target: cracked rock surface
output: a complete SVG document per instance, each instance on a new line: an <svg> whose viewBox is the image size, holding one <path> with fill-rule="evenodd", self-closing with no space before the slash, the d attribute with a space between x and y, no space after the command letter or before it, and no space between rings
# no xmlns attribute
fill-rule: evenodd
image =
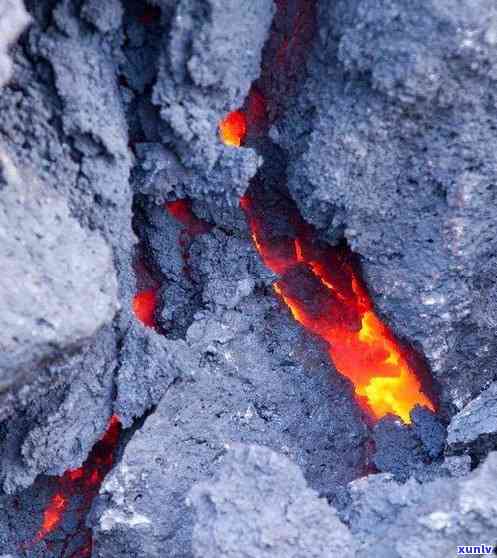
<svg viewBox="0 0 497 558"><path fill-rule="evenodd" d="M197 484L190 492L189 500L194 507L197 518L193 536L194 555L198 558L232 558L243 555L249 558L270 558L277 557L294 558L307 556L311 558L341 556L348 558L355 556L355 544L349 530L338 518L334 509L307 486L300 470L288 459L263 447L236 445L227 452L219 471L211 481Z"/></svg>
<svg viewBox="0 0 497 558"><path fill-rule="evenodd" d="M455 555L458 544L495 544L497 508L497 342L497 206L496 202L497 150L497 6L493 0L239 0L25 0L0 0L0 546L5 558L233 558L322 557L415 558L421 553L439 558ZM353 388L330 363L327 346L297 324L272 288L275 278L258 255L238 201L250 185L291 197L323 242L348 244L356 254L378 315L426 362L427 381L440 405L437 414L415 407L410 425L388 415L374 425L355 397ZM112 453L112 468L89 502L63 484L84 464L114 415L125 428ZM251 123L245 145L237 149L222 144L217 125L231 110L252 110L254 97L260 100L261 122ZM145 325L134 312L135 295L148 289L154 292L153 320ZM60 493L69 498L50 533L40 532L49 506ZM176 216L170 202L181 201Z"/></svg>

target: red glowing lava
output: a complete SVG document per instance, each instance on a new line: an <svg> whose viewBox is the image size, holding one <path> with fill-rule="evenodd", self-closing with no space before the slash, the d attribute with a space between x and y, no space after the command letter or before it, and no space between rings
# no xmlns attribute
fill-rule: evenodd
<svg viewBox="0 0 497 558"><path fill-rule="evenodd" d="M155 313L157 305L157 289L153 288L139 292L134 296L133 303L133 310L136 317L145 326L153 328L156 326Z"/></svg>
<svg viewBox="0 0 497 558"><path fill-rule="evenodd" d="M83 537L83 543L70 556L84 558L91 556L92 546L91 531L85 526L85 519L93 501L99 490L102 482L114 463L114 453L118 443L121 431L121 423L116 415L110 418L106 432L100 440L96 443L84 464L80 468L69 470L61 477L57 478L57 489L43 512L43 519L42 524L31 544L36 544L45 539L50 535L55 535L67 514L75 514L77 526L76 532L69 535L65 535L60 543L62 545L61 556L65 556L67 550L76 537Z"/></svg>
<svg viewBox="0 0 497 558"><path fill-rule="evenodd" d="M35 541L38 542L45 538L49 534L55 530L59 525L68 506L68 500L64 494L57 492L52 497L48 505L43 513L43 520L42 525L35 537Z"/></svg>
<svg viewBox="0 0 497 558"><path fill-rule="evenodd" d="M411 423L410 412L417 404L434 411L434 405L424 393L412 363L411 352L397 341L389 328L375 313L373 304L361 279L349 249L331 247L318 241L314 229L304 222L294 204L285 198L275 201L274 194L258 196L245 195L240 204L246 215L254 243L266 266L280 277L274 285L275 290L289 308L294 318L308 330L328 343L330 357L338 371L353 383L357 399L376 421L389 413L399 417L406 423Z"/></svg>
<svg viewBox="0 0 497 558"><path fill-rule="evenodd" d="M210 231L212 227L210 224L196 217L192 209L191 201L187 199L179 199L174 201L168 202L165 204L165 208L169 213L173 217L184 226L189 236L194 236L206 233Z"/></svg>
<svg viewBox="0 0 497 558"><path fill-rule="evenodd" d="M240 147L246 137L247 129L247 122L245 113L241 111L235 111L230 113L223 119L219 125L220 136L224 144L228 146Z"/></svg>

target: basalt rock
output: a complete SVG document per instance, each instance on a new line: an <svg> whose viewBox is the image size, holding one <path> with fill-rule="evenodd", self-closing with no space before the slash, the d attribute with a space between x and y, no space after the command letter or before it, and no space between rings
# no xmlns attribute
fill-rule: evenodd
<svg viewBox="0 0 497 558"><path fill-rule="evenodd" d="M496 409L497 397L497 383L494 382L479 396L470 402L459 412L453 417L448 427L448 434L447 443L449 451L456 452L471 452L476 456L484 455L487 451L496 447L497 443L497 413Z"/></svg>
<svg viewBox="0 0 497 558"><path fill-rule="evenodd" d="M33 376L35 368L66 352L75 351L91 338L105 324L111 321L118 307L116 277L109 248L98 234L85 231L70 215L65 201L59 194L41 186L35 177L20 173L6 155L1 154L3 184L0 201L0 233L2 240L0 251L3 272L0 278L0 302L3 309L0 321L0 391L4 390L27 375Z"/></svg>
<svg viewBox="0 0 497 558"><path fill-rule="evenodd" d="M197 484L190 493L189 499L195 509L196 519L193 536L194 555L198 558L234 558L242 555L248 558L265 558L330 557L338 555L348 558L355 556L355 544L349 530L338 518L334 509L323 499L319 499L316 493L308 488L301 472L296 465L286 458L263 447L235 445L224 458L220 470L211 481Z"/></svg>
<svg viewBox="0 0 497 558"><path fill-rule="evenodd" d="M375 475L352 482L349 488L351 503L345 518L358 545L357 557L392 558L412 558L419 554L419 548L433 556L447 556L457 553L457 545L494 545L496 522L494 509L496 493L494 480L497 466L497 453L491 453L483 464L468 477L460 479L442 479L422 484L412 479L404 484L393 484L390 475Z"/></svg>
<svg viewBox="0 0 497 558"><path fill-rule="evenodd" d="M495 376L496 356L492 322L492 305L482 305L482 298L494 300L496 238L494 225L496 217L495 186L497 134L492 123L496 117L495 82L497 76L496 5L488 0L457 2L450 0L421 3L393 0L380 4L367 0L318 3L317 31L313 53L307 65L308 76L301 84L297 101L272 131L272 136L289 153L288 186L305 218L319 228L323 236L333 242L344 238L361 257L366 279L378 308L398 334L421 348L442 388L442 401L459 409Z"/></svg>

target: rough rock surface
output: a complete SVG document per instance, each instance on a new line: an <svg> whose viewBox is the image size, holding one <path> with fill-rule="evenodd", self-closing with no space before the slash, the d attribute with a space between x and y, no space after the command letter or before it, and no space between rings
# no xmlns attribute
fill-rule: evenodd
<svg viewBox="0 0 497 558"><path fill-rule="evenodd" d="M445 429L433 413L422 407L418 406L411 412L412 424L408 426L402 423L398 418L388 415L381 420L374 426L372 436L375 447L373 458L373 462L378 471L392 473L397 480L406 480L413 475L417 478L426 478L438 473L437 461L440 461L443 452L446 435Z"/></svg>
<svg viewBox="0 0 497 558"><path fill-rule="evenodd" d="M208 479L218 466L227 444L235 442L262 444L288 456L300 465L311 487L331 495L365 469L365 431L345 381L330 369L324 352L318 349L313 340L303 337L301 331L281 309L276 300L254 293L243 299L236 308L212 313L205 310L197 315L187 334L190 361L179 379L169 385L157 407L128 443L120 462L106 479L91 522L95 536L95 556L102 557L125 555L155 556L161 551L172 557L191 555L190 545L193 523L191 512L186 505L186 496L194 483Z"/></svg>
<svg viewBox="0 0 497 558"><path fill-rule="evenodd" d="M328 239L345 238L362 257L366 279L378 308L400 335L421 347L442 387L443 400L460 408L495 376L496 346L493 340L493 305L484 306L490 292L495 293L496 246L495 242L497 149L495 81L497 77L497 6L490 0L435 0L424 3L395 0L379 3L369 0L318 2L318 34L308 66L308 76L300 88L299 99L271 134L289 153L288 184L305 218L316 225Z"/></svg>
<svg viewBox="0 0 497 558"><path fill-rule="evenodd" d="M68 469L79 467L105 428L113 409L114 384L113 376L117 363L117 350L115 337L111 328L107 327L99 332L97 341L88 345L81 351L59 364L37 369L41 377L33 388L37 396L25 402L23 411L0 425L0 459L2 463L0 482L4 491L11 493L32 484L38 474L61 475Z"/></svg>
<svg viewBox="0 0 497 558"><path fill-rule="evenodd" d="M196 519L193 536L194 555L198 558L232 558L243 556L250 558L330 558L338 555L345 558L353 558L355 554L355 544L347 527L340 522L334 509L323 499L319 499L316 493L307 487L304 477L298 467L288 459L264 447L235 445L224 458L220 470L211 481L197 484L190 493L189 498L195 509Z"/></svg>
<svg viewBox="0 0 497 558"><path fill-rule="evenodd" d="M115 24L102 30L80 20L80 9L90 21L95 9L95 2L26 2L34 22L12 53L14 71L0 98L0 146L12 161L13 175L22 171L23 204L8 206L9 234L3 249L16 251L4 265L18 265L17 273L23 272L22 282L10 274L2 275L9 292L17 297L2 305L10 311L1 315L6 319L16 311L13 301L21 300L25 314L21 319L32 321L18 344L26 353L15 360L2 351L0 376L8 374L19 378L32 350L37 365L11 389L3 393L0 403L0 415L13 418L0 426L1 480L4 489L11 491L30 484L39 472L58 474L81 463L104 429L112 408L118 342L129 321L129 312L122 312L118 323L103 330L99 327L110 321L119 305L124 309L129 305L131 283L130 254L134 240L131 228L132 193L128 178L131 164L127 128L117 82L116 66L120 56L120 2L105 3ZM5 188L6 173L2 177L3 204L14 190ZM1 328L4 336L15 336L13 329ZM117 292L115 267L119 267L119 297ZM16 320L16 329L21 328L23 322ZM13 30L16 21L8 19ZM21 234L11 235L16 228Z"/></svg>
<svg viewBox="0 0 497 558"><path fill-rule="evenodd" d="M22 0L5 0L0 7L0 88L10 79L12 72L12 63L8 55L8 49L12 43L16 40L18 36L30 22L30 17L26 11Z"/></svg>
<svg viewBox="0 0 497 558"><path fill-rule="evenodd" d="M3 181L0 202L0 259L3 272L0 277L0 303L2 310L0 321L0 391L4 390L17 379L19 371L26 373L44 361L54 358L63 351L74 350L88 340L106 323L111 321L117 308L117 283L110 250L99 235L85 231L70 215L64 199L57 193L41 187L35 178L28 175L21 176L7 157L0 154L0 162Z"/></svg>
<svg viewBox="0 0 497 558"><path fill-rule="evenodd" d="M74 536L85 542L84 526L69 512L53 532L35 543L47 505L61 487L59 474L81 465L115 412L127 428L116 450L116 461L86 522L94 531L93 557L233 555L233 536L249 556L328 555L336 539L341 555L390 558L455 555L458 544L494 543L496 454L485 457L495 446L492 403L497 360L495 339L497 304L495 215L497 8L492 0L385 1L233 0L25 0L34 23L11 51L13 77L0 93L0 150L10 158L0 171L0 214L11 221L27 210L53 212L65 206L59 251L67 258L75 230L82 246L74 258L99 247L103 265L95 268L92 298L80 297L72 284L66 290L72 320L103 296L97 285L117 275L120 312L106 325L116 307L116 292L108 289L108 304L74 345L67 340L32 368L29 383L4 392L0 400L0 428L0 501L0 547L4 553L41 558L88 555L88 548L63 547ZM442 418L417 408L408 427L388 418L369 429L353 398L351 386L329 364L326 348L298 327L270 289L274 277L260 264L236 201L256 171L272 187L290 190L305 216L329 241L346 240L359 253L375 305L391 327L425 354L442 390ZM250 87L261 87L272 126L268 137L251 137L243 149L227 148L219 139L217 125L226 112L245 106ZM0 9L0 83L9 72L5 50L27 19L18 1L4 0ZM189 232L164 209L163 201L191 197L194 210L212 224L201 235ZM132 315L134 293L148 285L157 287L156 326L147 328ZM13 177L22 170L22 185L45 191L21 206L6 205ZM8 230L5 252L30 223L23 219ZM355 539L349 546L346 528L317 494L332 501ZM37 255L49 226L22 249ZM259 530L274 541L279 531L282 547L260 547ZM453 418L444 460L444 425L456 409L465 409ZM53 296L58 290L46 291L47 312L62 312ZM51 264L49 280L72 277ZM187 496L191 494L199 513L196 527ZM25 286L4 273L0 285ZM270 529L257 510L273 515ZM90 277L82 272L73 279L82 286ZM245 509L237 515L222 513L233 506ZM238 443L260 447L226 449ZM73 513L82 502L70 500ZM12 371L20 378L18 359Z"/></svg>
<svg viewBox="0 0 497 558"><path fill-rule="evenodd" d="M242 105L252 82L259 76L262 48L267 38L274 11L273 1L264 0L245 0L236 3L217 0L202 2L195 0L182 0L176 3L169 24L168 35L163 37L157 60L157 82L153 88L152 102L159 110L161 122L156 131L156 138L150 136L138 147L142 163L141 190L159 196L205 198L207 193L211 198L228 199L234 204L244 192L259 166L258 155L251 149L235 149L225 146L219 139L217 130L220 121L226 114Z"/></svg>
<svg viewBox="0 0 497 558"><path fill-rule="evenodd" d="M374 475L352 482L349 491L351 503L345 518L359 547L357 558L369 557L376 558L412 558L419 556L420 548L429 556L451 556L457 554L457 545L478 545L482 544L495 545L495 536L497 525L495 476L497 472L497 453L490 454L485 462L468 477L460 479L442 479L422 484L412 479L404 484L393 483L389 474Z"/></svg>
<svg viewBox="0 0 497 558"><path fill-rule="evenodd" d="M448 431L447 444L452 451L470 450L471 449L480 453L485 451L494 447L497 441L497 383L494 382L479 396L466 405L464 408L453 417L448 427Z"/></svg>

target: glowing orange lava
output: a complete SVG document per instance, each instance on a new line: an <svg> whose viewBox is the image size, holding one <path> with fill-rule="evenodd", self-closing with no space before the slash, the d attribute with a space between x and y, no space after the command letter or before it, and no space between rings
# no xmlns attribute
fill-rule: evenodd
<svg viewBox="0 0 497 558"><path fill-rule="evenodd" d="M140 292L135 295L133 301L133 310L136 317L147 327L156 327L155 313L157 302L157 289L149 289Z"/></svg>
<svg viewBox="0 0 497 558"><path fill-rule="evenodd" d="M245 114L241 111L233 111L226 116L220 123L219 128L221 138L224 144L228 146L240 147L245 138L247 131L247 123Z"/></svg>
<svg viewBox="0 0 497 558"><path fill-rule="evenodd" d="M68 504L68 500L64 494L57 492L52 497L47 507L44 511L42 525L35 537L36 542L40 541L57 528L62 520L63 516Z"/></svg>
<svg viewBox="0 0 497 558"><path fill-rule="evenodd" d="M72 557L86 558L91 556L92 543L91 532L85 525L85 519L94 498L97 494L103 480L112 467L114 460L114 452L119 440L121 429L121 424L118 417L114 415L110 419L105 433L95 445L84 464L77 469L69 470L62 476L57 479L57 490L51 498L43 513L42 525L36 534L34 540L24 547L28 549L30 544L37 544L51 534L57 531L66 514L75 513L77 517L77 531L72 535L67 535L62 540L62 545L64 549L68 547L70 542L78 536L82 536L83 540L82 546L73 553ZM61 555L66 555L65 550Z"/></svg>
<svg viewBox="0 0 497 558"><path fill-rule="evenodd" d="M345 248L334 248L319 242L313 229L303 221L296 207L287 199L274 200L274 194L244 195L240 204L246 215L254 243L266 266L280 277L273 287L290 310L295 320L327 342L330 357L338 371L354 384L356 397L375 421L390 413L399 417L406 423L411 423L410 412L417 404L435 411L434 405L422 390L421 383L414 370L412 352L397 341L388 327L376 315L372 302L362 282L350 251Z"/></svg>

